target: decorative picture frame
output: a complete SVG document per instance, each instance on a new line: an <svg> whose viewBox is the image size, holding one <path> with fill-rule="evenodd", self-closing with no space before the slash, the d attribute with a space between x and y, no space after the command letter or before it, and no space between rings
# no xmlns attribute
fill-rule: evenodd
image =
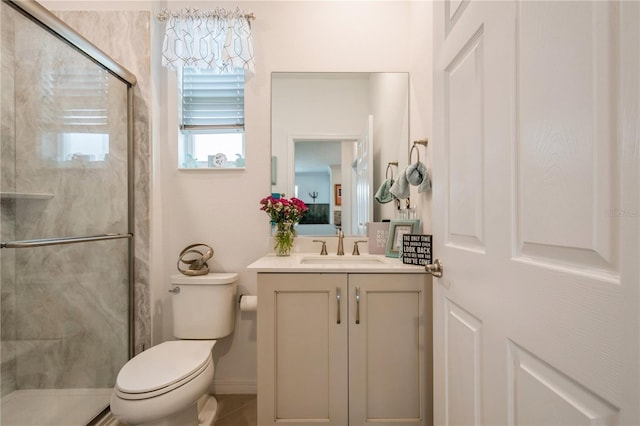
<svg viewBox="0 0 640 426"><path fill-rule="evenodd" d="M376 254L385 255L389 229L389 221L384 222L369 222L367 225L367 234L368 242L369 254Z"/></svg>
<svg viewBox="0 0 640 426"><path fill-rule="evenodd" d="M390 221L385 256L399 258L403 243L403 234L417 234L419 231L420 223L420 219L413 219L409 220L401 219L393 219Z"/></svg>
<svg viewBox="0 0 640 426"><path fill-rule="evenodd" d="M342 193L341 184L335 184L334 187L334 193L335 205L337 206L341 206L342 202Z"/></svg>

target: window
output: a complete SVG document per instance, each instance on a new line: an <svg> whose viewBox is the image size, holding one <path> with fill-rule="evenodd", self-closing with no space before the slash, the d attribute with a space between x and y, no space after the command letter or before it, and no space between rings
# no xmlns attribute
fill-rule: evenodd
<svg viewBox="0 0 640 426"><path fill-rule="evenodd" d="M63 133L59 135L59 146L58 150L59 156L59 161L71 160L74 161L106 161L109 153L109 135L104 133Z"/></svg>
<svg viewBox="0 0 640 426"><path fill-rule="evenodd" d="M109 113L108 109L110 92L108 71L89 64L92 68L68 66L63 72L44 69L41 74L41 89L42 97L40 123L44 130L42 140L42 157L60 165L81 163L85 165L91 162L104 162L109 155Z"/></svg>
<svg viewBox="0 0 640 426"><path fill-rule="evenodd" d="M179 73L180 87L180 135L179 168L231 168L244 167L244 69L236 70L226 74L219 74L211 70L185 68Z"/></svg>

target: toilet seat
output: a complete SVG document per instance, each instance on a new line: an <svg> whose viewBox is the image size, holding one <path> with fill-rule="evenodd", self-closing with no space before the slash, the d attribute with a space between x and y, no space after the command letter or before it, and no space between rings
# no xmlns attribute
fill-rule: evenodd
<svg viewBox="0 0 640 426"><path fill-rule="evenodd" d="M152 398L169 392L189 382L200 375L213 363L211 352L215 341L184 341L170 341L162 343L147 350L134 357L122 368L117 377L115 389L115 393L122 399L133 400Z"/></svg>

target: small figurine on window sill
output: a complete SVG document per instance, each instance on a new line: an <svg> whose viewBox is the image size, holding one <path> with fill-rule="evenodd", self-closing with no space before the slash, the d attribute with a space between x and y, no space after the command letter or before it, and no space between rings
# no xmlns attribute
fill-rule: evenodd
<svg viewBox="0 0 640 426"><path fill-rule="evenodd" d="M183 165L184 168L196 168L198 167L197 163L197 159L192 156L191 154L187 154L184 162Z"/></svg>

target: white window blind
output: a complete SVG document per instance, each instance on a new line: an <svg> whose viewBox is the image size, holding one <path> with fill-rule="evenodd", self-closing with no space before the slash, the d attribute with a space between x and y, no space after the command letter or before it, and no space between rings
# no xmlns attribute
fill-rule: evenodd
<svg viewBox="0 0 640 426"><path fill-rule="evenodd" d="M85 65L69 64L61 70L42 69L40 76L41 103L40 108L40 123L45 130L41 135L41 154L44 159L63 165L75 160L86 166L90 162L105 161L109 152L109 139L110 127L115 125L112 118L110 124L109 107L110 97L118 95L110 92L110 77L107 70L95 67L91 62Z"/></svg>
<svg viewBox="0 0 640 426"><path fill-rule="evenodd" d="M226 74L220 74L211 70L201 69L184 68L182 72L182 93L181 130L186 131L243 131L244 127L244 70L240 69Z"/></svg>
<svg viewBox="0 0 640 426"><path fill-rule="evenodd" d="M43 71L41 85L43 96L43 112L42 117L45 123L51 127L60 125L60 123L68 129L82 130L88 132L105 132L108 124L108 104L109 88L108 71L101 69L81 69L59 72Z"/></svg>

